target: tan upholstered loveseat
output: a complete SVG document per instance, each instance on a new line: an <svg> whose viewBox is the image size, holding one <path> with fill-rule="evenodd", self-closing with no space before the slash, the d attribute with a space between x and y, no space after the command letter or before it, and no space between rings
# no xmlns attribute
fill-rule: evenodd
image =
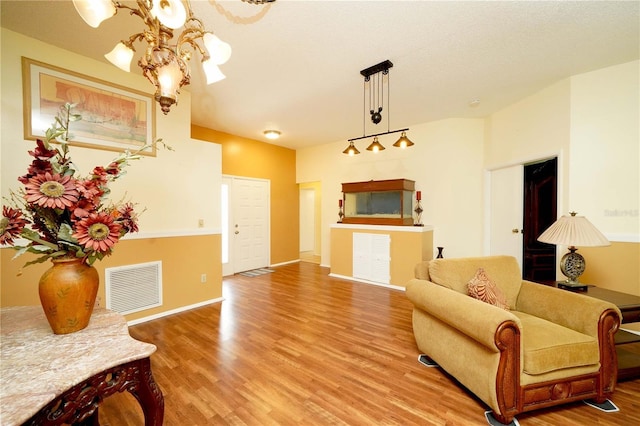
<svg viewBox="0 0 640 426"><path fill-rule="evenodd" d="M406 295L413 304L413 329L418 348L490 407L496 419L508 425L518 413L577 400L594 399L601 404L613 393L617 378L617 359L614 344L614 335L620 325L620 312L615 305L579 294L523 280L516 259L508 255L454 259L437 259L416 265L415 276L406 286ZM481 267L506 297L509 311L467 296L467 284Z"/></svg>

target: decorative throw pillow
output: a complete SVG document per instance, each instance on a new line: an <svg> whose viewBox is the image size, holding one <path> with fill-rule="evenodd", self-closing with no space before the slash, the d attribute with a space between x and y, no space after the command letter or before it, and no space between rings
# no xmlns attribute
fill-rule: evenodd
<svg viewBox="0 0 640 426"><path fill-rule="evenodd" d="M483 268L479 268L473 278L467 284L469 296L482 301L488 303L506 310L510 310L506 298L504 294L487 275Z"/></svg>

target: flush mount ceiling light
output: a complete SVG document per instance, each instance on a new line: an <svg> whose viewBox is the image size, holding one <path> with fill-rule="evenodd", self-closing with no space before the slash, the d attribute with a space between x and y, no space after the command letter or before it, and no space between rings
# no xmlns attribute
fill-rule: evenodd
<svg viewBox="0 0 640 426"><path fill-rule="evenodd" d="M405 148L415 145L406 135L407 128L389 131L390 117L389 99L390 87L389 69L394 66L388 59L380 63L363 70L359 73L364 77L363 116L363 136L354 138L348 140L349 146L342 152L349 155L359 154L359 152L355 147L354 142L363 139L373 137L373 141L366 149L375 153L386 149L379 141L377 137L389 134L402 132L401 137L392 145L395 147ZM387 82L387 106L386 110L387 116L387 131L370 135L366 135L366 111L368 111L373 124L377 125L383 120L384 102L384 85L385 75ZM367 98L369 103L368 108L366 106Z"/></svg>
<svg viewBox="0 0 640 426"><path fill-rule="evenodd" d="M276 130L265 130L263 133L266 138L269 139L274 140L279 138L281 134L281 132Z"/></svg>
<svg viewBox="0 0 640 426"><path fill-rule="evenodd" d="M189 1L173 0L136 0L136 8L114 0L73 0L76 10L87 24L96 28L105 20L115 15L119 9L128 9L130 15L137 15L146 26L142 32L134 34L119 42L112 51L104 55L108 60L118 67L128 72L135 51L134 42L144 40L147 44L145 52L138 62L144 76L156 87L155 100L159 103L164 114L168 113L172 105L176 103L180 88L190 83L190 70L188 64L192 54L191 50L199 53L207 85L226 78L217 66L226 63L231 54L231 47L211 32L205 30L202 21L194 16ZM259 4L272 2L276 0L242 0L248 3ZM174 44L170 43L174 35L173 31L184 27Z"/></svg>

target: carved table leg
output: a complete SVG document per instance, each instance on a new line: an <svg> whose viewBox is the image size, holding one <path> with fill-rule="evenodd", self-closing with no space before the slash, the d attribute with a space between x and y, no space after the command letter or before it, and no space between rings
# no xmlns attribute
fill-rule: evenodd
<svg viewBox="0 0 640 426"><path fill-rule="evenodd" d="M127 389L139 402L143 411L145 419L145 426L160 426L163 424L164 410L164 399L161 391L154 380L151 370L149 357L136 361L137 365L136 373L137 379Z"/></svg>

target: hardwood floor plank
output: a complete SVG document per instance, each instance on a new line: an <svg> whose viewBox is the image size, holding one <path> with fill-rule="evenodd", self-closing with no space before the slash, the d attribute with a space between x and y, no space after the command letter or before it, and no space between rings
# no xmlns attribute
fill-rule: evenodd
<svg viewBox="0 0 640 426"><path fill-rule="evenodd" d="M401 291L328 277L328 270L312 263L301 262L274 268L275 272L251 278L238 275L224 279L223 302L130 327L133 338L156 344L158 350L152 357L153 373L165 396L165 426L234 425L486 425L484 418L485 405L441 369L424 367L416 360L419 354L413 336L411 321L412 305ZM619 383L612 400L621 408L619 413L603 413L580 402L519 415L518 420L522 426L553 425L640 425L640 383L639 379ZM102 426L144 425L142 413L134 398L126 393L109 397L99 409Z"/></svg>

